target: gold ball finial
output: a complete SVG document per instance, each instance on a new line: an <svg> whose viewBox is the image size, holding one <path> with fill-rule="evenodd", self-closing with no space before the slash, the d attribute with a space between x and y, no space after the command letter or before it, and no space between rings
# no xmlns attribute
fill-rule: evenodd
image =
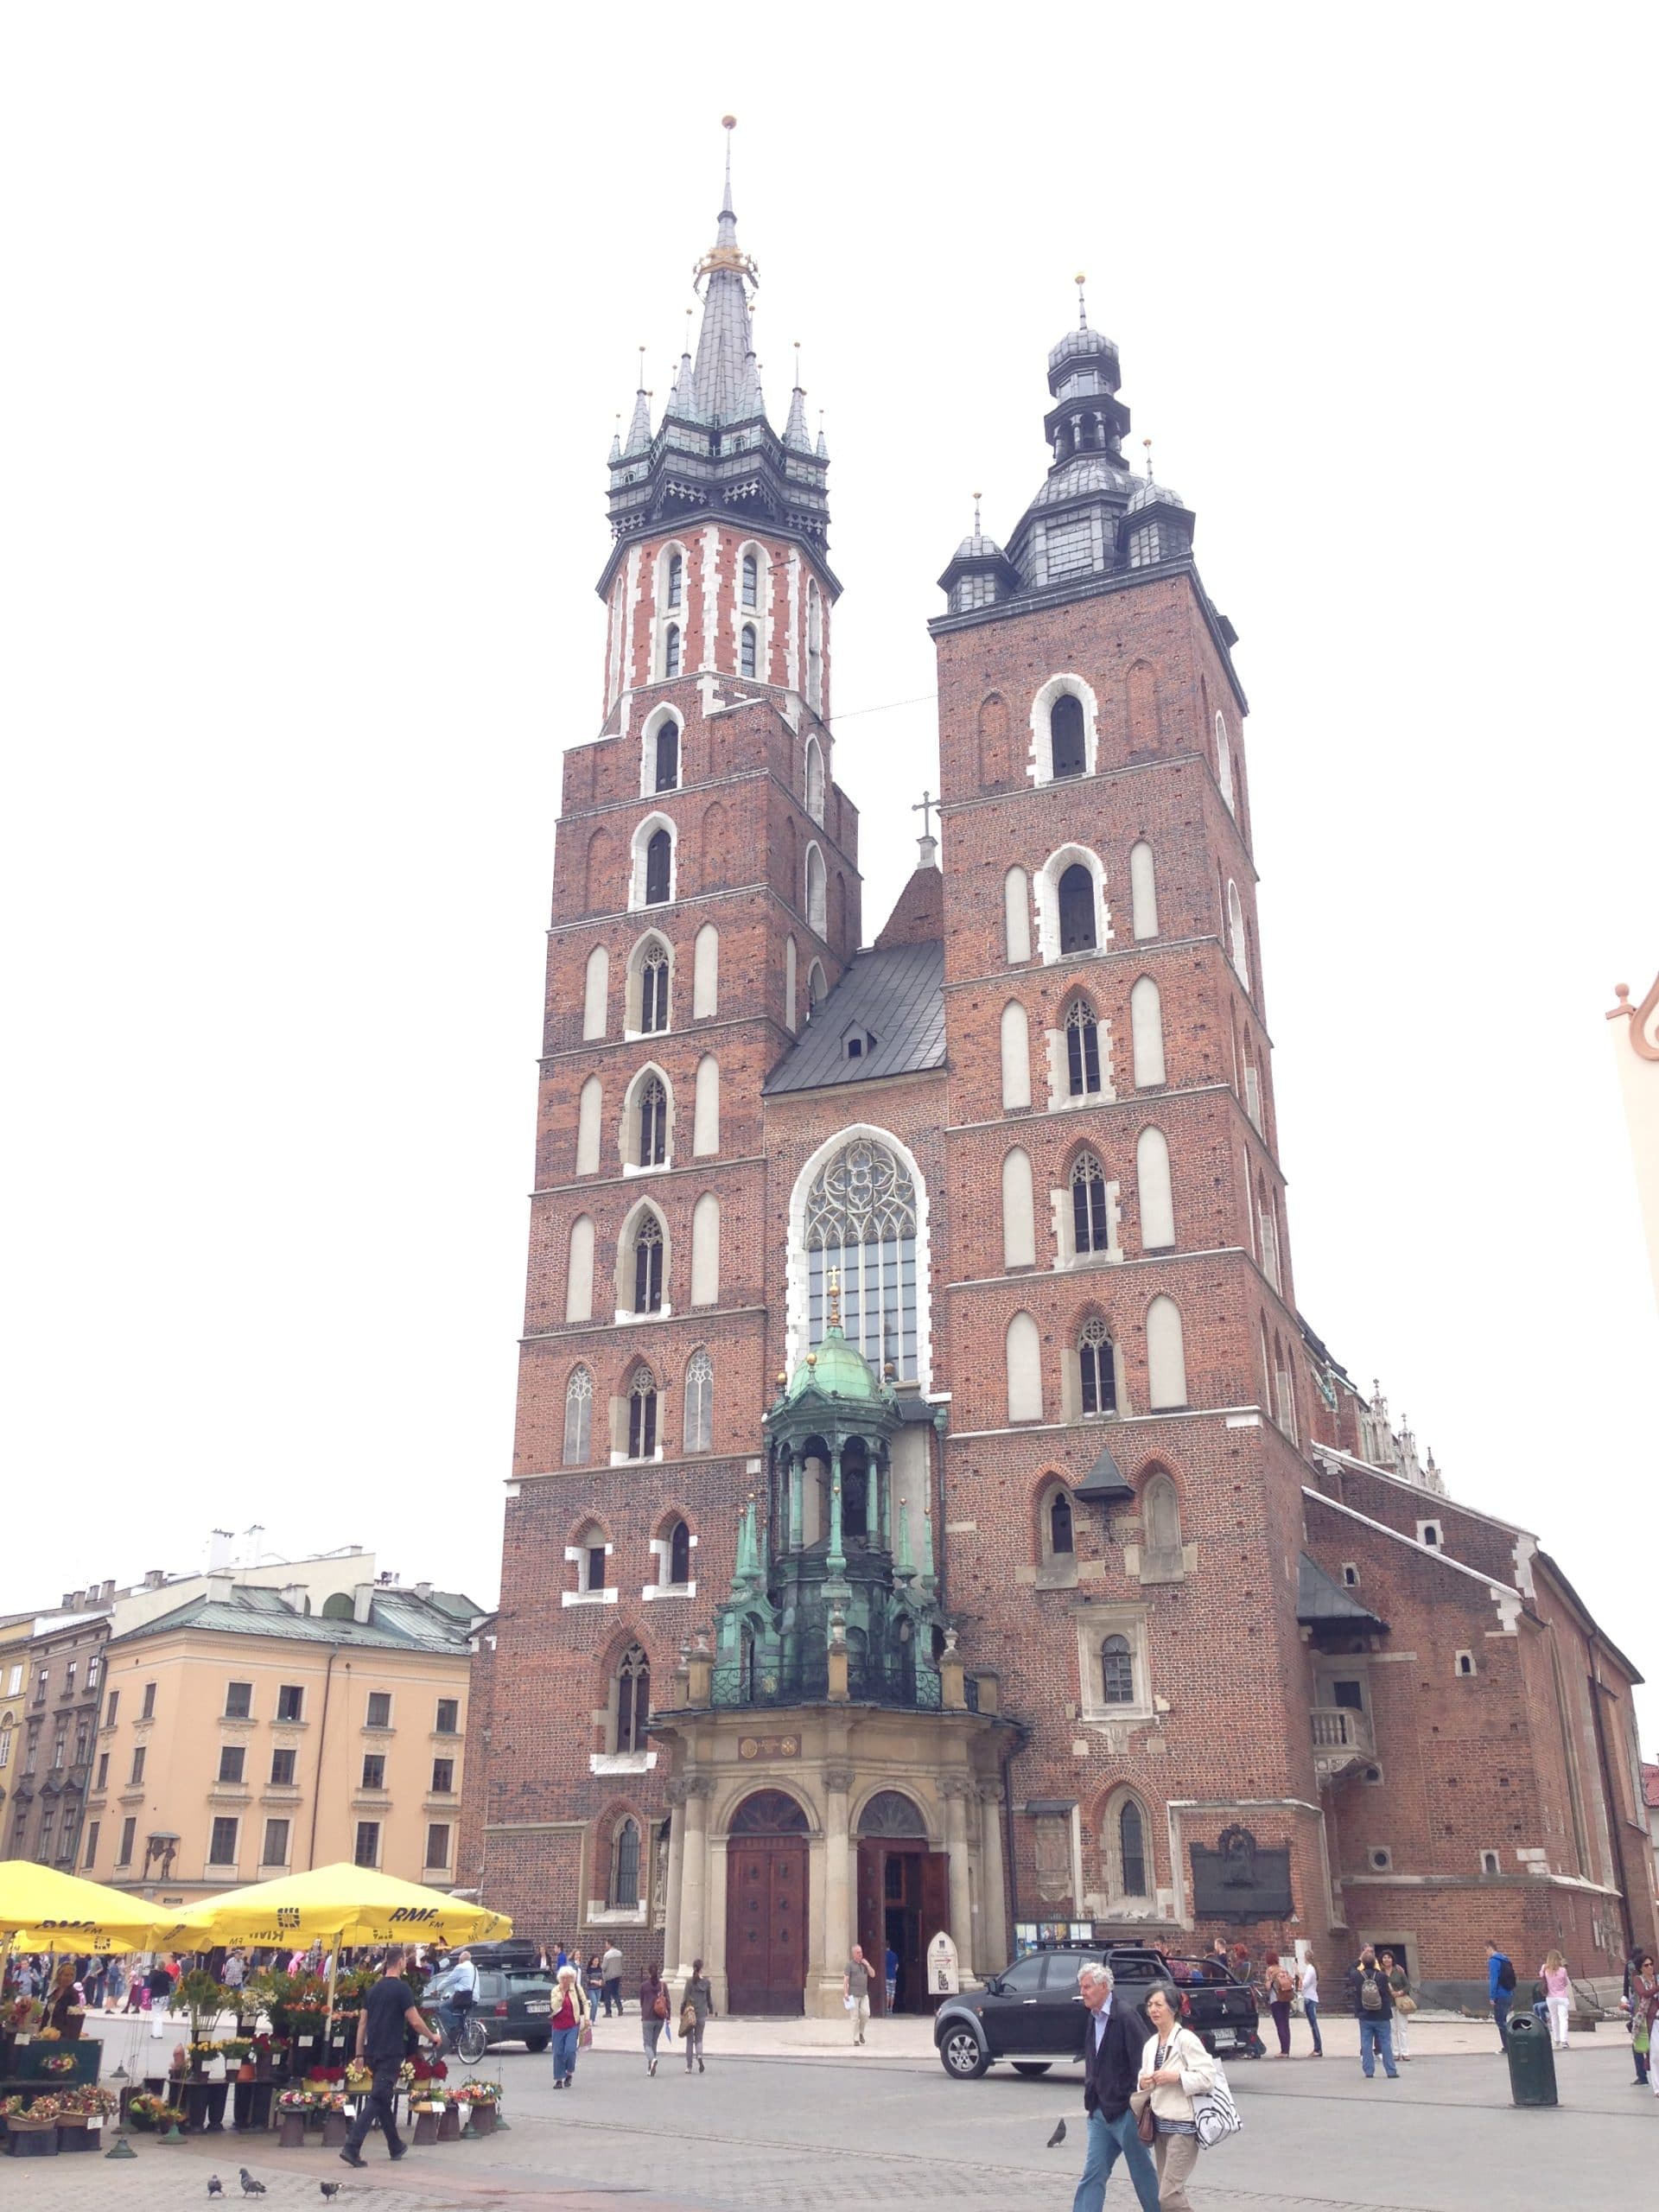
<svg viewBox="0 0 1659 2212"><path fill-rule="evenodd" d="M1086 281L1086 276L1084 272L1077 271L1074 277L1074 282L1079 285L1084 284Z"/></svg>
<svg viewBox="0 0 1659 2212"><path fill-rule="evenodd" d="M721 118L722 127L729 132L736 127L737 119L734 115L728 113Z"/></svg>

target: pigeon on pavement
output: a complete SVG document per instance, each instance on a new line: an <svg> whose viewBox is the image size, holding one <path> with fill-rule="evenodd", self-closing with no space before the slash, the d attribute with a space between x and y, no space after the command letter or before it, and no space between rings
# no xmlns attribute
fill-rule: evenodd
<svg viewBox="0 0 1659 2212"><path fill-rule="evenodd" d="M223 2183L216 2173L209 2177L207 2183L207 2193L210 2197L222 2196L223 2193Z"/></svg>
<svg viewBox="0 0 1659 2212"><path fill-rule="evenodd" d="M246 2168L240 2168L238 2171L241 2188L244 2196L266 2194L265 2184L251 2177Z"/></svg>
<svg viewBox="0 0 1659 2212"><path fill-rule="evenodd" d="M1046 2146L1051 2148L1057 2147L1065 2141L1066 2135L1066 2122L1062 2117L1058 2121Z"/></svg>
<svg viewBox="0 0 1659 2212"><path fill-rule="evenodd" d="M326 2200L331 2200L339 2194L342 2185L335 2182L323 2181L319 2183L321 2193Z"/></svg>

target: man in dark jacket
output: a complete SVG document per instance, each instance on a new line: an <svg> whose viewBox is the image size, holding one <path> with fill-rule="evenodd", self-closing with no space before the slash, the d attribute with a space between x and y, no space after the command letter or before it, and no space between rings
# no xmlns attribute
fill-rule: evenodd
<svg viewBox="0 0 1659 2212"><path fill-rule="evenodd" d="M1120 2153L1142 2212L1157 2212L1158 2186L1152 2155L1141 2140L1128 2101L1137 2084L1143 2048L1150 2031L1141 2014L1125 2000L1115 1999L1113 1973L1103 1964L1089 1962L1078 1970L1079 1990L1089 2016L1084 2023L1084 2102L1088 2118L1088 2145L1084 2168L1074 2196L1072 2212L1103 2212L1107 2183Z"/></svg>
<svg viewBox="0 0 1659 2212"><path fill-rule="evenodd" d="M1382 1967L1373 1947L1367 1944L1344 1979L1359 2029L1360 2051L1363 2074L1366 2079L1374 2078L1376 2056L1380 2056L1388 2078L1399 2078L1392 2048L1393 1995L1389 1975Z"/></svg>

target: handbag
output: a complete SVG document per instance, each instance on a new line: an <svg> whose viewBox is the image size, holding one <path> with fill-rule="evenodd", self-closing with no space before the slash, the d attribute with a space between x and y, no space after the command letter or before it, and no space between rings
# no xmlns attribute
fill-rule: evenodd
<svg viewBox="0 0 1659 2212"><path fill-rule="evenodd" d="M1136 2129L1138 2137L1143 2145L1151 2145L1155 2143L1157 2135L1156 2123L1149 2093L1136 2109Z"/></svg>
<svg viewBox="0 0 1659 2212"><path fill-rule="evenodd" d="M1395 2012L1408 2018L1418 2009L1416 2000L1408 1994L1402 1993L1395 1996L1394 2004Z"/></svg>
<svg viewBox="0 0 1659 2212"><path fill-rule="evenodd" d="M1208 2148L1242 2129L1243 2120L1233 2101L1221 2063L1216 2062L1212 2087L1195 2094L1192 2100L1193 2117L1201 2146Z"/></svg>
<svg viewBox="0 0 1659 2212"><path fill-rule="evenodd" d="M683 2037L693 2034L697 2025L697 2018L695 2005L688 2000L683 2006L679 2021L680 2032Z"/></svg>
<svg viewBox="0 0 1659 2212"><path fill-rule="evenodd" d="M587 2050L592 2047L594 2040L594 2032L591 2022L584 2020L578 2032L578 2046L580 2050Z"/></svg>
<svg viewBox="0 0 1659 2212"><path fill-rule="evenodd" d="M666 2021L669 2017L669 2005L666 1994L659 1993L654 1999L652 2005L652 2015L658 2019Z"/></svg>

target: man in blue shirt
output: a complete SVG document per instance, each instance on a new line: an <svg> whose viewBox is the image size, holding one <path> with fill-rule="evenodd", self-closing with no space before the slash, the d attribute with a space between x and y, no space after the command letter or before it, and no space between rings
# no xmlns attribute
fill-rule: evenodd
<svg viewBox="0 0 1659 2212"><path fill-rule="evenodd" d="M1088 2146L1084 2171L1074 2196L1072 2212L1103 2212L1107 2182L1121 2153L1142 2212L1158 2212L1158 2183L1152 2155L1140 2139L1128 2101L1138 2082L1141 2056L1149 2029L1130 2004L1115 2002L1113 1974L1105 1965L1089 1961L1077 1971L1078 1989L1089 2016L1084 2024L1084 2101L1088 2119Z"/></svg>
<svg viewBox="0 0 1659 2212"><path fill-rule="evenodd" d="M1507 2026L1516 1978L1513 1962L1497 1945L1488 1942L1489 1998L1498 2032L1500 2051L1506 2050Z"/></svg>

